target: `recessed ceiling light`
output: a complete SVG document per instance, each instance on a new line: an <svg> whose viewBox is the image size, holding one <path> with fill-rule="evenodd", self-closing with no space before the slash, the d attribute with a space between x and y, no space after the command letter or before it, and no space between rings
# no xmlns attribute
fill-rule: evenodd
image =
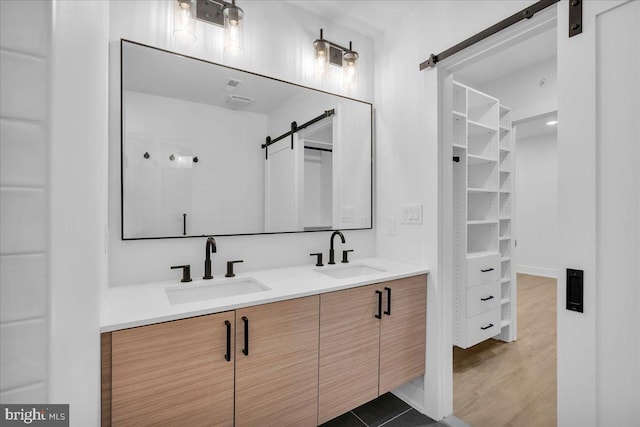
<svg viewBox="0 0 640 427"><path fill-rule="evenodd" d="M548 124L546 125L552 126L557 124L559 122L556 120L552 120L545 123Z"/></svg>

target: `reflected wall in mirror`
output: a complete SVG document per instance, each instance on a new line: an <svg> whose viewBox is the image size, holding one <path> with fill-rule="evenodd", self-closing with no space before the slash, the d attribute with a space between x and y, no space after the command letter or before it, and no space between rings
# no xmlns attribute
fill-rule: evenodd
<svg viewBox="0 0 640 427"><path fill-rule="evenodd" d="M340 229L372 228L372 104L312 89L128 41L121 40L122 63L122 239L137 239L294 232ZM293 121L299 127L291 133ZM265 147L268 136L273 142Z"/></svg>

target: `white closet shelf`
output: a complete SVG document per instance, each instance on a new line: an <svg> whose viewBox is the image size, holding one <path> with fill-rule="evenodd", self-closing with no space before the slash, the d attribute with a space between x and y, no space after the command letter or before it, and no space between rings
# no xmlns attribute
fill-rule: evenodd
<svg viewBox="0 0 640 427"><path fill-rule="evenodd" d="M502 146L500 146L500 151L509 152L510 152L510 148Z"/></svg>
<svg viewBox="0 0 640 427"><path fill-rule="evenodd" d="M470 225L475 225L494 224L498 224L498 220L492 219L488 219L484 220L471 220L467 221L467 224Z"/></svg>
<svg viewBox="0 0 640 427"><path fill-rule="evenodd" d="M453 115L465 118L468 116L466 114L458 111L453 110Z"/></svg>
<svg viewBox="0 0 640 427"><path fill-rule="evenodd" d="M497 133L498 129L493 127L479 122L468 120L468 132L470 137L480 135L487 133L493 134Z"/></svg>
<svg viewBox="0 0 640 427"><path fill-rule="evenodd" d="M470 187L467 189L468 193L498 193L498 190L494 189L491 189L475 188Z"/></svg>
<svg viewBox="0 0 640 427"><path fill-rule="evenodd" d="M506 304L510 302L510 298L502 298L501 301L501 305L502 305Z"/></svg>
<svg viewBox="0 0 640 427"><path fill-rule="evenodd" d="M484 257L494 255L499 255L499 252L495 251L481 251L477 252L471 252L466 255L467 260L471 259Z"/></svg>
<svg viewBox="0 0 640 427"><path fill-rule="evenodd" d="M498 239L500 240L510 240L510 236L503 236Z"/></svg>
<svg viewBox="0 0 640 427"><path fill-rule="evenodd" d="M497 163L498 161L497 159L493 159L488 157L480 156L476 155L468 154L468 163L471 167L471 165L475 165L489 163Z"/></svg>
<svg viewBox="0 0 640 427"><path fill-rule="evenodd" d="M511 323L511 321L506 319L501 321L501 328L503 328L510 325Z"/></svg>
<svg viewBox="0 0 640 427"><path fill-rule="evenodd" d="M501 260L501 262L506 262L510 261L510 257L502 257Z"/></svg>
<svg viewBox="0 0 640 427"><path fill-rule="evenodd" d="M510 278L502 278L501 281L501 283L506 283L510 281Z"/></svg>
<svg viewBox="0 0 640 427"><path fill-rule="evenodd" d="M466 150L466 146L459 144L453 144L451 145L455 148L457 148L461 149Z"/></svg>

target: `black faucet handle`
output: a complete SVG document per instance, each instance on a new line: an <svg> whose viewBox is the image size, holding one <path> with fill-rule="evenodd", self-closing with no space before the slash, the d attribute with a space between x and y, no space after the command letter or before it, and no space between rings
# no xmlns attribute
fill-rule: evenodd
<svg viewBox="0 0 640 427"><path fill-rule="evenodd" d="M244 261L242 260L236 260L232 261L228 261L227 264L227 272L225 276L226 277L235 277L233 267L235 263L241 263Z"/></svg>
<svg viewBox="0 0 640 427"><path fill-rule="evenodd" d="M349 263L348 257L348 253L355 251L352 249L348 249L350 250L343 250L342 264L343 263Z"/></svg>
<svg viewBox="0 0 640 427"><path fill-rule="evenodd" d="M181 280L181 282L191 282L192 280L191 278L190 265L180 265L178 266L172 266L171 269L177 269L181 268L183 271L183 276Z"/></svg>
<svg viewBox="0 0 640 427"><path fill-rule="evenodd" d="M324 265L323 262L323 255L320 251L320 253L311 253L310 256L315 256L317 257L317 261L315 265L320 267Z"/></svg>

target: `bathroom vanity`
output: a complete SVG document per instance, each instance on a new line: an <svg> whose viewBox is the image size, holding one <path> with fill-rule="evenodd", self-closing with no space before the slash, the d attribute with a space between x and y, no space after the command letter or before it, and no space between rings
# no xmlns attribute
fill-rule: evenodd
<svg viewBox="0 0 640 427"><path fill-rule="evenodd" d="M320 268L308 266L257 271L229 279L222 278L185 284L170 282L112 288L107 292L101 331L102 363L102 425L158 425L163 423L186 425L269 425L316 426L425 374L426 290L428 269L379 258L372 258ZM261 285L238 290L239 294L218 296L201 290L236 284L240 288L248 282ZM178 286L191 295L187 300L168 297Z"/></svg>

